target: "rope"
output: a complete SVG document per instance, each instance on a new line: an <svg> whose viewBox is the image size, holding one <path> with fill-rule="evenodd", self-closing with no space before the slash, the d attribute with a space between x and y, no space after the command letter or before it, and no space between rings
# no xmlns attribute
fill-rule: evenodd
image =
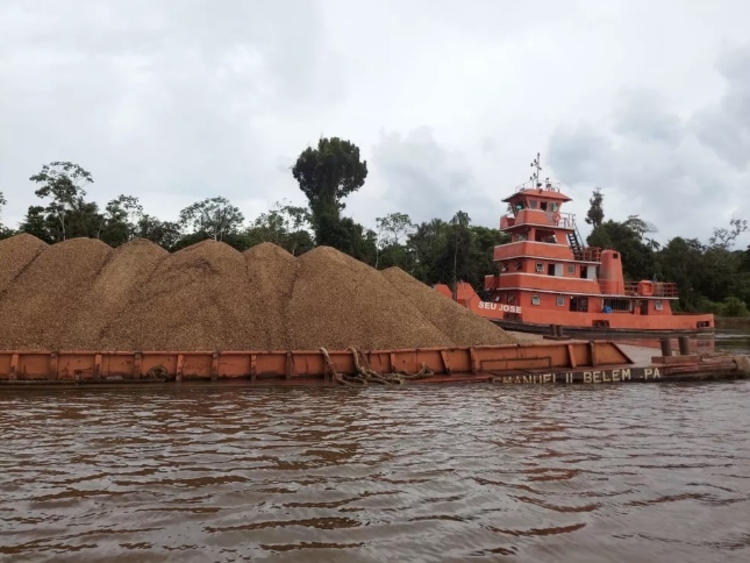
<svg viewBox="0 0 750 563"><path fill-rule="evenodd" d="M352 374L342 374L337 372L327 350L321 347L320 350L323 354L328 368L336 383L342 385L367 385L371 383L383 385L404 385L406 382L428 377L433 376L434 372L427 367L423 362L420 369L417 373L409 373L405 371L398 371L380 374L371 367L365 355L354 347L347 348L352 354L355 367L356 373Z"/></svg>

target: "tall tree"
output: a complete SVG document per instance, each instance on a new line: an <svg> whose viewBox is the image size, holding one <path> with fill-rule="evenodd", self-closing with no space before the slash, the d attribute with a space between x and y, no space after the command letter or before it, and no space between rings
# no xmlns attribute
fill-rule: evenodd
<svg viewBox="0 0 750 563"><path fill-rule="evenodd" d="M733 245L735 240L743 233L748 231L748 221L743 219L731 218L729 228L715 228L712 236L709 241L711 245L719 247L719 248L728 249Z"/></svg>
<svg viewBox="0 0 750 563"><path fill-rule="evenodd" d="M316 243L320 245L329 245L342 250L352 243L346 239L346 233L352 234L346 225L341 225L340 213L344 208L343 199L363 186L368 173L366 161L361 160L359 147L347 140L334 137L320 139L316 148L309 147L302 152L292 168L292 174L310 203L313 225L316 237Z"/></svg>
<svg viewBox="0 0 750 563"><path fill-rule="evenodd" d="M244 221L244 217L240 210L223 197L213 197L197 202L183 209L179 215L179 222L182 227L192 233L204 233L209 238L220 241L227 235L238 231Z"/></svg>
<svg viewBox="0 0 750 563"><path fill-rule="evenodd" d="M102 231L100 238L110 246L115 247L131 240L137 236L139 222L143 216L143 208L137 197L124 195L121 195L116 198L108 202L105 209Z"/></svg>
<svg viewBox="0 0 750 563"><path fill-rule="evenodd" d="M585 219L586 223L590 224L595 229L601 225L604 219L603 200L603 195L600 188L596 187L592 196L589 200L590 206Z"/></svg>
<svg viewBox="0 0 750 563"><path fill-rule="evenodd" d="M55 161L42 167L40 172L30 177L31 181L41 185L34 193L40 198L48 200L46 206L41 209L55 224L57 232L52 234L53 240L65 240L70 236L77 236L71 232L68 223L69 216L76 211L76 202L87 195L84 186L93 183L93 179L90 173L78 165L67 161Z"/></svg>
<svg viewBox="0 0 750 563"><path fill-rule="evenodd" d="M408 257L407 249L402 244L414 230L414 226L408 214L398 212L394 212L382 217L376 218L377 232L377 252L375 264L376 269L381 265L381 257L385 258L383 266L388 267L395 265L408 269L407 261Z"/></svg>

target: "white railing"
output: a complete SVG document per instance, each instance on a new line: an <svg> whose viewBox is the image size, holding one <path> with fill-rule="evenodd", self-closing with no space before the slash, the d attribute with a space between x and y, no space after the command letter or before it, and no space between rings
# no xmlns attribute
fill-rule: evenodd
<svg viewBox="0 0 750 563"><path fill-rule="evenodd" d="M548 224L562 228L576 229L575 214L569 213L553 212L545 212L547 219Z"/></svg>

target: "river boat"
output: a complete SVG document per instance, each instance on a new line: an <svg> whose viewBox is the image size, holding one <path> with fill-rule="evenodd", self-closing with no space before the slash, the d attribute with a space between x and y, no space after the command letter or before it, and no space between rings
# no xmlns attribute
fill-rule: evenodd
<svg viewBox="0 0 750 563"><path fill-rule="evenodd" d="M586 246L577 226L575 215L563 211L563 205L573 200L548 179L540 180L540 154L532 163L534 171L529 182L518 186L511 195L502 200L508 205L508 213L500 219L500 229L510 236L510 242L494 246L493 256L496 272L485 277L481 296L470 284L460 281L452 286L437 283L435 289L505 329L521 332L555 334L568 333L580 338L657 339L663 336L687 335L712 340L715 326L713 314L686 314L673 312L673 304L678 298L676 283L652 280L625 281L623 274L622 257L618 250Z"/></svg>

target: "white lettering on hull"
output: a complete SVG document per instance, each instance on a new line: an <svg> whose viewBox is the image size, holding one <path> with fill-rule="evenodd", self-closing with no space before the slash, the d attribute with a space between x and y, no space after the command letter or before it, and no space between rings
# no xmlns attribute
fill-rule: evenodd
<svg viewBox="0 0 750 563"><path fill-rule="evenodd" d="M521 313L521 306L517 306L505 304L482 301L480 301L479 306L480 309L489 310L495 310L503 312L512 313Z"/></svg>

